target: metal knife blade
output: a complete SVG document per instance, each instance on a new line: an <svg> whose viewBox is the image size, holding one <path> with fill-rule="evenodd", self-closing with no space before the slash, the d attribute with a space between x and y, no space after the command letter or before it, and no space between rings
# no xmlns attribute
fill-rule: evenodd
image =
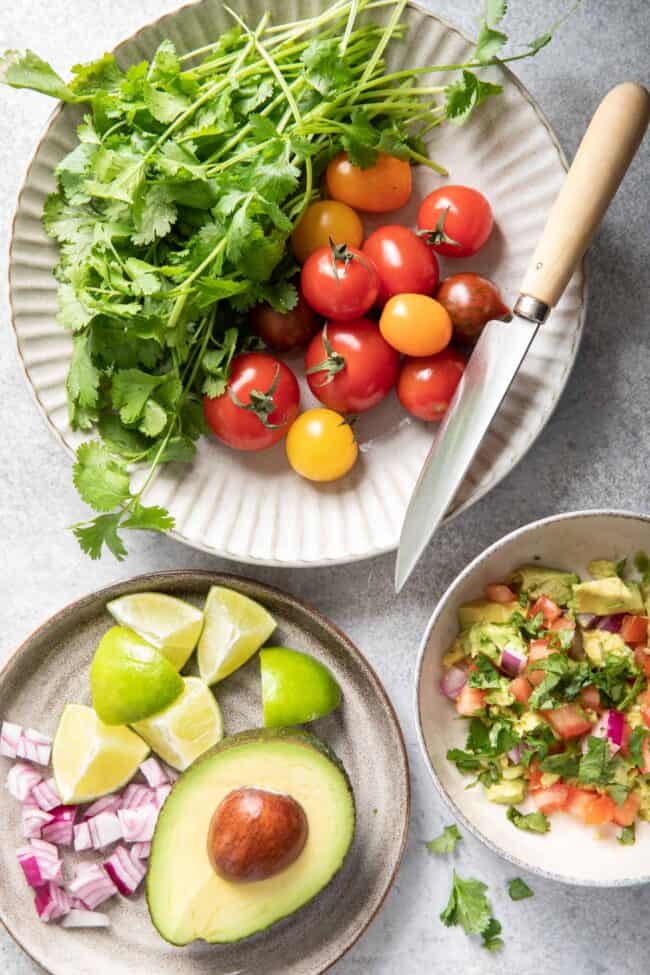
<svg viewBox="0 0 650 975"><path fill-rule="evenodd" d="M495 320L486 325L472 354L422 469L411 498L402 528L395 570L395 590L399 593L443 518L472 461L536 334L541 323L514 316L510 322Z"/></svg>

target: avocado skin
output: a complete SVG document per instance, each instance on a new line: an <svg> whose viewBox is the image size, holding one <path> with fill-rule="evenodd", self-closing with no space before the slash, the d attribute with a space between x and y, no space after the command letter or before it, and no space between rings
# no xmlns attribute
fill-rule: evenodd
<svg viewBox="0 0 650 975"><path fill-rule="evenodd" d="M207 762L217 754L223 753L233 748L252 743L278 740L289 741L299 745L317 750L337 768L343 777L352 802L353 820L353 837L356 831L356 807L353 789L347 771L338 757L327 743L310 732L296 727L262 728L249 729L224 738L220 743L200 757L189 769L180 776L162 805L159 815L173 794L174 790L183 777L198 768L202 763ZM150 905L149 873L147 873L145 894L148 911L153 925L163 940L176 947L187 947L187 942L173 942L162 933L155 923ZM288 914L272 923L268 927L252 933L243 938L221 943L234 944L243 943L256 936L264 933L293 914ZM301 905L294 914L317 898L333 881L343 866L347 858L347 853L339 868L331 877L327 884Z"/></svg>

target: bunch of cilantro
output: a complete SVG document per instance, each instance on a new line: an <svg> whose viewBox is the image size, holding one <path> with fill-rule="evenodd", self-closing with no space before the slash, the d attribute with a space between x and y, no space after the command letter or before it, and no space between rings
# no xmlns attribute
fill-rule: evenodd
<svg viewBox="0 0 650 975"><path fill-rule="evenodd" d="M268 13L252 28L231 11L235 26L201 49L180 55L169 41L162 42L152 59L121 68L111 54L74 68L68 83L34 53L7 52L0 62L0 80L16 88L29 88L90 110L78 128L79 145L56 166L58 189L47 199L43 219L48 234L58 243L59 323L73 335L73 350L66 384L71 428L100 435L78 447L73 483L97 516L73 527L83 550L97 559L106 545L119 560L126 555L122 529L169 530L175 523L165 508L144 504L145 491L161 463L191 460L204 427L202 396L219 396L226 389L232 357L252 343L246 324L248 309L264 300L283 313L296 305L295 266L286 243L303 210L318 193L319 179L331 156L345 149L354 163L366 168L384 151L446 172L427 158L423 137L446 119L462 123L483 100L502 91L500 86L480 79L473 69L534 54L550 40L551 32L533 41L522 53L498 59L507 36L496 27L505 14L505 0L488 0L476 50L470 62L456 66L460 79L445 87L434 87L424 78L441 67L387 73L384 57L388 44L404 36L401 19L407 0L389 0L385 25L357 19L372 0L339 0L321 15L287 25L270 26Z"/></svg>

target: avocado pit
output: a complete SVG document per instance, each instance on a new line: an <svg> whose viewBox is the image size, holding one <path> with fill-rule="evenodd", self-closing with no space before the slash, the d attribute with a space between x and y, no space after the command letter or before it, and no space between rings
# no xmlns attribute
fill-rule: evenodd
<svg viewBox="0 0 650 975"><path fill-rule="evenodd" d="M308 836L308 821L302 806L292 797L253 787L244 787L229 792L216 808L210 823L207 846L210 863L217 874L227 881L241 883L268 879L286 869L298 858L304 847Z"/></svg>

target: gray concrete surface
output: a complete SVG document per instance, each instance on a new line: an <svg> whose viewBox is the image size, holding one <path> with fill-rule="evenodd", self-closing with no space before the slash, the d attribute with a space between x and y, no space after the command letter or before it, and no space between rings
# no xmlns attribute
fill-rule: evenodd
<svg viewBox="0 0 650 975"><path fill-rule="evenodd" d="M528 878L536 898L512 905L504 887L513 870L467 836L457 857L458 869L488 882L496 914L504 924L505 952L493 958L457 930L444 929L437 917L447 898L451 863L431 858L421 845L450 820L431 786L417 747L412 712L412 676L417 642L437 598L462 567L488 544L523 523L554 512L607 505L649 512L650 506L647 447L650 436L649 328L650 238L648 231L649 143L645 144L592 249L589 263L591 300L583 345L573 377L550 424L530 454L496 490L441 534L399 601L392 595L392 557L343 568L301 571L245 570L313 602L342 626L370 657L396 703L409 747L413 780L413 813L408 851L397 882L374 926L335 969L338 975L421 975L449 969L472 973L638 975L647 965L646 931L650 894L646 889L590 892ZM9 327L3 265L0 281L0 578L0 658L11 651L39 622L74 597L111 581L151 569L222 566L217 561L163 538L133 540L130 560L119 565L107 558L98 564L86 560L65 528L85 513L71 486L69 461L48 432L29 395L15 358ZM590 113L607 87L625 79L647 80L650 4L645 0L587 0L538 59L519 63L518 72L548 114L567 152L572 155ZM1 5L0 48L31 46L64 72L71 64L97 56L142 23L175 6L178 0L24 0ZM51 105L39 96L0 90L0 262L4 265L10 218L24 168ZM563 5L511 0L510 34L524 41L542 31ZM481 5L479 0L427 0L432 8L471 32ZM35 967L4 933L0 933L0 968L9 975L28 975Z"/></svg>

